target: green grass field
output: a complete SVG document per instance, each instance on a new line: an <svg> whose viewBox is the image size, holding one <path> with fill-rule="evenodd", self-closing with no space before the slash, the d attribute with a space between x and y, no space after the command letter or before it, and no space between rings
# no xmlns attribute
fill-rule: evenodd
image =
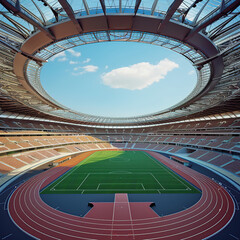
<svg viewBox="0 0 240 240"><path fill-rule="evenodd" d="M186 181L151 156L144 152L138 151L100 151L94 153L88 157L52 183L44 189L41 193L47 194L52 193L59 193L63 194L70 193L82 194L111 193L199 193L199 191Z"/></svg>

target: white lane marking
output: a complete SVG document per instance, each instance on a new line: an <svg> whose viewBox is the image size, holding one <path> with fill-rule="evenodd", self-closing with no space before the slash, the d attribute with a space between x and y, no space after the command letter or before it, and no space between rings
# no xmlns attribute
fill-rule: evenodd
<svg viewBox="0 0 240 240"><path fill-rule="evenodd" d="M3 240L13 235L12 233L4 237L2 237L2 240Z"/></svg>

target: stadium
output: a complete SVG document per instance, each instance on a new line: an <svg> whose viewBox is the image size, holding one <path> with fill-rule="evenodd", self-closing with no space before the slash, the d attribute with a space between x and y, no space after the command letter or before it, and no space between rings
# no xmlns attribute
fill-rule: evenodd
<svg viewBox="0 0 240 240"><path fill-rule="evenodd" d="M0 238L5 240L58 239L138 240L143 239L159 239L170 240L191 239L232 240L240 239L240 104L240 0L18 0L0 0L0 172ZM53 66L53 59L60 56L65 57L67 52L77 56L74 49L89 46L88 50L99 46L103 43L107 46L113 42L123 42L127 44L138 44L138 48L144 60L145 53L141 51L142 44L168 50L188 61L196 74L196 83L192 90L182 100L163 109L134 116L112 116L88 113L84 111L75 110L60 103L46 90L41 81L41 74L47 66ZM84 78L86 72L94 72L97 68L92 65L81 67L80 77ZM77 104L88 109L91 100L87 98ZM117 61L117 57L112 53L111 62ZM187 72L180 79L188 76ZM135 72L136 78L141 76Z"/></svg>

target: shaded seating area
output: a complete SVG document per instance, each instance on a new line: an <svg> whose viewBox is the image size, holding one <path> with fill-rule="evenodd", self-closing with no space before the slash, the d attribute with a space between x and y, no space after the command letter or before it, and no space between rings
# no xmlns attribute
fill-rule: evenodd
<svg viewBox="0 0 240 240"><path fill-rule="evenodd" d="M180 154L220 167L239 176L240 132L240 121L236 119L199 121L182 123L163 124L158 126L147 128L120 129L93 128L54 122L6 119L0 119L0 173L5 174L34 163L44 161L55 157L60 158L65 154L69 155L85 151L95 150L112 149L116 148L121 149L142 149L158 151L165 153Z"/></svg>

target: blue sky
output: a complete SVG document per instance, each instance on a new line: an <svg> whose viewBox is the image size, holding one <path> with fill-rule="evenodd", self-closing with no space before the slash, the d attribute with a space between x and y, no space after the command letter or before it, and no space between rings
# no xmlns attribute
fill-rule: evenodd
<svg viewBox="0 0 240 240"><path fill-rule="evenodd" d="M177 103L186 97L196 85L196 73L190 62L180 55L162 47L141 43L119 42L106 42L104 43L90 44L70 49L51 58L44 66L41 73L41 81L43 86L48 93L60 103L79 112L101 116L120 117L127 117L136 116L153 113L167 108Z"/></svg>

